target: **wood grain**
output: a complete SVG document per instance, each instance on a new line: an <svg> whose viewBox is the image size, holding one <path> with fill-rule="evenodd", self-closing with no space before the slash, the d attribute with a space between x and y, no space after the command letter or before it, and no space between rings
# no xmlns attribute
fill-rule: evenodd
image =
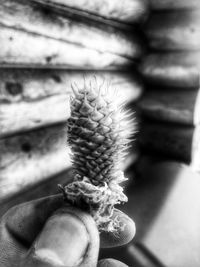
<svg viewBox="0 0 200 267"><path fill-rule="evenodd" d="M145 19L148 12L148 1L144 0L124 0L123 2L117 1L104 0L99 2L98 0L71 0L66 2L65 0L34 0L34 2L39 3L45 6L49 6L55 9L60 9L66 13L70 12L74 14L78 14L84 16L90 15L90 18L93 14L96 17L102 17L102 18L110 21L111 20L117 21L125 23L133 23L142 21Z"/></svg>
<svg viewBox="0 0 200 267"><path fill-rule="evenodd" d="M23 192L40 184L42 186L39 192L43 194L44 187L42 184L49 184L50 188L49 190L52 190L52 184L51 179L55 176L59 176L60 173L67 170L71 167L70 154L70 150L67 144L66 124L60 124L58 125L44 128L30 132L25 133L6 138L0 139L0 203L7 201L17 194L23 193ZM134 146L129 152L127 158L123 160L122 167L124 171L126 169L138 159L138 151ZM66 181L62 177L62 183L67 182L70 179L66 177ZM55 180L55 187L57 185ZM36 197L42 196L40 194Z"/></svg>
<svg viewBox="0 0 200 267"><path fill-rule="evenodd" d="M0 6L0 21L1 25L20 30L30 33L60 41L61 42L77 45L91 49L102 53L106 52L130 58L137 58L141 56L143 48L136 31L128 32L123 33L120 29L117 30L109 26L96 25L91 23L87 23L64 17L52 11L51 13L40 6L34 5L32 1L20 0L21 1L11 0L3 2Z"/></svg>
<svg viewBox="0 0 200 267"><path fill-rule="evenodd" d="M200 122L200 95L199 90L188 91L162 90L147 90L140 102L138 104L143 116L160 121L173 122L173 123L189 125L198 125Z"/></svg>
<svg viewBox="0 0 200 267"><path fill-rule="evenodd" d="M141 126L140 134L139 139L141 146L144 150L152 155L156 155L160 156L164 155L173 159L182 161L193 166L194 169L198 171L200 170L200 144L199 140L200 132L200 127L179 126L176 124L169 124L153 121L144 121Z"/></svg>
<svg viewBox="0 0 200 267"><path fill-rule="evenodd" d="M101 75L101 82L111 80L112 86L117 89L119 100L127 102L136 101L141 95L143 88L142 83L134 73L118 72L134 65L143 54L143 45L132 23L144 21L147 13L147 0L129 0L113 3L107 0L101 1L79 0L66 2L61 0L50 1L36 0L29 1L21 0L7 0L0 5L0 106L0 200L1 206L7 203L6 209L16 202L16 195L19 202L55 192L53 188L61 181L67 182L69 178L64 176L71 169L70 152L66 142L66 121L70 113L68 100L71 92L70 86L72 82L83 84L83 76L90 77L95 74ZM126 168L137 159L138 151L132 149L122 165ZM90 70L101 70L98 74Z"/></svg>
<svg viewBox="0 0 200 267"><path fill-rule="evenodd" d="M10 208L21 203L22 203L40 198L49 196L60 193L58 186L58 184L66 184L72 180L73 178L73 172L71 168L69 168L63 172L44 180L31 185L30 186L19 191L14 194L10 197L0 201L0 217L2 217L4 213L6 213L8 210Z"/></svg>
<svg viewBox="0 0 200 267"><path fill-rule="evenodd" d="M148 39L148 44L152 49L161 50L173 50L171 51L178 50L200 50L200 9L195 9L193 10L182 10L163 12L152 13L145 28L145 32Z"/></svg>
<svg viewBox="0 0 200 267"><path fill-rule="evenodd" d="M0 41L1 45L0 54L0 66L13 67L11 66L20 67L27 67L50 68L54 67L60 68L83 69L123 69L134 62L127 58L107 52L103 53L99 51L83 47L77 44L68 43L32 33L28 33L18 29L19 30L0 25Z"/></svg>
<svg viewBox="0 0 200 267"><path fill-rule="evenodd" d="M0 112L0 136L12 135L18 132L34 129L40 127L44 127L53 124L66 121L70 114L69 102L68 102L71 91L71 83L76 82L79 86L83 86L85 76L86 81L90 79L94 82L94 74L97 78L99 85L105 81L111 84L108 90L110 92L115 90L118 96L119 96L120 102L132 102L138 100L143 91L143 85L137 76L131 73L107 72L76 71L54 70L46 70L2 69L0 75L0 101L1 105Z"/></svg>
<svg viewBox="0 0 200 267"><path fill-rule="evenodd" d="M140 67L140 70L144 77L146 81L152 84L167 86L174 87L179 87L183 89L192 88L199 88L200 82L200 52L189 52L184 51L178 52L154 53L147 55L144 59Z"/></svg>
<svg viewBox="0 0 200 267"><path fill-rule="evenodd" d="M191 1L185 0L175 0L177 1L171 0L150 0L150 4L152 8L152 9L157 10L164 10L185 9L190 9L195 8L193 9L200 8L200 4L199 0L189 0Z"/></svg>
<svg viewBox="0 0 200 267"><path fill-rule="evenodd" d="M0 140L0 171L0 201L2 201L6 198L8 198L14 194L39 182L49 178L54 175L65 170L71 166L69 155L69 149L66 144L66 136L65 125L61 125L30 132L25 134L17 135L11 138L5 138Z"/></svg>

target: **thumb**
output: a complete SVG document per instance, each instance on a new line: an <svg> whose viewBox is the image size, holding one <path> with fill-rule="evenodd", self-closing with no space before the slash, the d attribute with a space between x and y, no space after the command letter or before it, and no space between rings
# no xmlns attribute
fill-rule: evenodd
<svg viewBox="0 0 200 267"><path fill-rule="evenodd" d="M97 262L99 250L99 235L94 221L90 215L78 209L71 207L65 207L60 209L49 218L40 234L34 243L21 266L32 267L62 267L60 266L71 267L75 266L84 267L92 267L97 265Z"/></svg>

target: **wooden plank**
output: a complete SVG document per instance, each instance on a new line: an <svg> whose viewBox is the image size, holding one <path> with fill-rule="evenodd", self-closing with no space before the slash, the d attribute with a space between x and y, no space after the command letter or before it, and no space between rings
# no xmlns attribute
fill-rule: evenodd
<svg viewBox="0 0 200 267"><path fill-rule="evenodd" d="M185 0L175 0L177 1L171 0L150 0L150 4L153 10L163 10L184 9L190 9L195 8L193 9L200 8L200 4L199 0L189 0L191 1Z"/></svg>
<svg viewBox="0 0 200 267"><path fill-rule="evenodd" d="M12 194L12 196L0 201L0 217L10 208L18 204L39 198L49 196L55 194L60 193L60 191L57 185L60 184L65 185L70 182L73 178L73 172L72 168L68 168L68 169L51 177L47 179L43 179L32 184L30 182L30 185L22 189L21 189L14 194ZM130 164L133 165L137 161L138 157L138 150L137 150L134 145L128 156L125 160L122 166L124 171L125 171L125 177L129 177L129 181L134 178L133 177L133 172L131 167L130 169Z"/></svg>
<svg viewBox="0 0 200 267"><path fill-rule="evenodd" d="M14 29L18 29L30 33L72 44L92 49L102 53L106 52L130 58L137 58L141 56L143 52L142 43L137 35L135 31L124 33L109 26L96 25L91 23L87 23L64 17L54 12L48 12L39 6L38 5L34 5L32 1L20 0L9 0L3 2L0 6L0 24Z"/></svg>
<svg viewBox="0 0 200 267"><path fill-rule="evenodd" d="M172 122L175 123L189 125L198 125L200 122L200 94L199 90L188 91L160 90L147 90L140 102L138 104L143 116L160 121Z"/></svg>
<svg viewBox="0 0 200 267"><path fill-rule="evenodd" d="M0 205L0 217L10 208L21 203L33 200L39 198L48 196L60 193L58 186L58 184L66 184L69 182L73 179L73 172L71 168L70 168L60 173L43 181L37 182L34 184L23 190L21 190L15 194L1 202Z"/></svg>
<svg viewBox="0 0 200 267"><path fill-rule="evenodd" d="M139 137L139 142L142 148L149 153L155 155L159 155L159 156L163 155L173 159L179 160L187 163L191 165L195 170L200 171L200 144L199 140L200 134L200 126L194 127L190 127L181 125L173 124L168 124L159 122L151 121L144 121L141 126Z"/></svg>
<svg viewBox="0 0 200 267"><path fill-rule="evenodd" d="M92 78L93 82L95 74L100 85L104 81L110 83L109 91L115 91L119 96L121 102L132 102L138 100L143 91L143 85L137 76L133 73L113 72L102 72L80 71L52 70L40 70L10 69L1 69L0 78L0 100L1 104L0 113L0 136L12 135L17 132L29 130L65 121L69 117L70 111L68 100L71 93L71 85L74 81L80 86L82 86L84 82L84 75L88 79Z"/></svg>
<svg viewBox="0 0 200 267"><path fill-rule="evenodd" d="M2 201L16 193L35 184L63 171L71 166L69 155L69 149L66 144L66 136L65 125L61 125L30 132L25 134L17 135L11 138L5 138L0 140L0 201Z"/></svg>
<svg viewBox="0 0 200 267"><path fill-rule="evenodd" d="M181 51L183 52L154 53L147 55L144 59L140 67L140 70L143 75L145 79L148 83L153 84L174 87L179 87L183 89L192 88L199 88L200 74L200 52L191 52Z"/></svg>
<svg viewBox="0 0 200 267"><path fill-rule="evenodd" d="M57 183L52 181L54 176L58 177L60 173L71 168L70 154L70 150L67 145L66 124L62 124L51 127L48 127L2 139L0 141L0 203L10 202L15 195L22 194L20 199L27 200L26 198L23 198L23 192L31 190L37 187L36 193L32 196L39 197L49 193L43 189L49 187L49 192L54 193L54 186L56 187ZM133 146L128 155L124 160L121 168L126 169L138 159L138 151L135 146ZM62 178L60 181L63 183L68 181L69 180L66 176L66 181Z"/></svg>
<svg viewBox="0 0 200 267"><path fill-rule="evenodd" d="M71 0L66 2L65 0L34 0L34 2L39 3L45 6L49 6L55 9L60 9L67 13L71 12L71 13L80 15L85 16L89 15L90 16L95 15L92 17L101 17L104 19L117 21L125 23L134 23L139 21L143 21L145 19L148 12L148 1L144 0L124 0L123 3L119 1L104 0L100 2L97 0Z"/></svg>
<svg viewBox="0 0 200 267"><path fill-rule="evenodd" d="M200 9L196 9L192 10L181 10L164 12L152 13L145 28L145 32L149 42L149 46L153 49L160 50L200 50Z"/></svg>
<svg viewBox="0 0 200 267"><path fill-rule="evenodd" d="M50 125L66 121L70 114L68 99L66 95L56 95L54 96L47 97L41 100L30 102L23 101L21 102L10 104L2 104L0 112L1 120L1 132L0 136L12 135L20 132Z"/></svg>
<svg viewBox="0 0 200 267"><path fill-rule="evenodd" d="M0 41L1 45L0 54L0 66L13 67L11 66L20 67L31 67L50 68L54 67L60 68L83 69L123 69L134 62L127 58L107 52L103 53L99 51L83 47L77 44L73 44L64 42L32 33L28 33L23 31L7 27L0 25Z"/></svg>

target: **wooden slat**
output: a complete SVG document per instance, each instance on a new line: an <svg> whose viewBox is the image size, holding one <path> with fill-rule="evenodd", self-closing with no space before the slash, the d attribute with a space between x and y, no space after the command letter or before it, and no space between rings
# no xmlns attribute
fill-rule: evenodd
<svg viewBox="0 0 200 267"><path fill-rule="evenodd" d="M45 6L49 6L56 9L60 9L67 13L70 12L74 14L78 14L84 16L91 15L89 16L95 15L95 17L101 17L108 20L112 20L121 22L126 23L132 23L144 20L146 17L148 10L148 1L144 0L124 0L123 2L111 0L104 0L100 2L97 0L71 0L66 2L65 0L34 0L34 2L39 3Z"/></svg>
<svg viewBox="0 0 200 267"><path fill-rule="evenodd" d="M145 28L145 32L147 36L150 47L154 49L161 50L200 50L200 10L193 9L195 10L182 10L154 13L151 15Z"/></svg>
<svg viewBox="0 0 200 267"><path fill-rule="evenodd" d="M137 58L141 56L142 52L142 44L139 40L136 33L132 32L124 33L121 31L108 26L95 25L90 23L81 22L68 18L66 18L53 12L47 12L37 5L34 5L32 1L20 0L22 1L10 0L3 2L0 6L0 24L15 29L20 29L28 33L36 34L41 36L84 47L93 49L93 50L104 53L107 52L131 58Z"/></svg>
<svg viewBox="0 0 200 267"><path fill-rule="evenodd" d="M1 45L0 54L0 66L14 67L47 67L51 68L56 66L57 68L96 69L121 69L133 63L133 61L127 58L106 52L104 53L74 44L68 43L38 35L18 30L3 26L0 26L0 41Z"/></svg>
<svg viewBox="0 0 200 267"><path fill-rule="evenodd" d="M200 58L200 52L187 52L183 52L153 53L145 57L143 62L140 67L141 72L146 80L147 82L159 85L169 86L175 87L179 87L183 89L192 88L199 88Z"/></svg>
<svg viewBox="0 0 200 267"><path fill-rule="evenodd" d="M177 1L171 0L150 0L150 4L152 8L152 9L157 10L165 10L182 9L188 9L195 8L193 9L200 8L200 4L199 0L189 0L191 1L185 0L175 0Z"/></svg>
<svg viewBox="0 0 200 267"><path fill-rule="evenodd" d="M155 152L159 156L163 155L167 156L173 159L177 159L183 161L192 165L196 170L200 170L200 147L199 143L200 131L200 127L195 127L179 126L176 124L169 124L158 122L152 121L148 121L150 122L145 121L142 125L140 130L139 141L144 150L154 155Z"/></svg>
<svg viewBox="0 0 200 267"><path fill-rule="evenodd" d="M189 125L198 125L200 122L200 95L199 90L188 91L162 90L148 90L144 95L142 99L138 104L139 107L143 115L146 117L154 119L158 121L174 122L175 123Z"/></svg>
<svg viewBox="0 0 200 267"><path fill-rule="evenodd" d="M94 83L94 75L96 75L99 85L104 81L110 83L109 91L115 91L119 97L120 101L125 103L136 101L141 96L143 89L142 83L137 76L131 73L107 72L89 72L57 70L36 70L2 69L0 75L0 100L1 104L0 113L0 136L12 135L17 132L34 129L40 127L44 127L48 125L66 121L70 114L69 103L69 96L71 92L71 83L76 82L79 86L83 86L85 75L86 79L92 79Z"/></svg>
<svg viewBox="0 0 200 267"><path fill-rule="evenodd" d="M65 125L60 125L31 132L21 135L17 135L11 138L7 138L0 140L0 181L0 201L2 201L16 193L29 187L32 185L49 178L54 175L65 170L71 166L69 155L69 150L66 143L66 136Z"/></svg>

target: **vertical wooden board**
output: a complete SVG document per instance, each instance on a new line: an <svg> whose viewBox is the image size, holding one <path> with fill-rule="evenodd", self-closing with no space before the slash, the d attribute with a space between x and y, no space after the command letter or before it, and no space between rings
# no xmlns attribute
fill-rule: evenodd
<svg viewBox="0 0 200 267"><path fill-rule="evenodd" d="M8 0L0 5L0 21L2 25L16 29L20 29L26 32L34 33L46 37L77 45L78 45L102 52L108 52L131 58L137 58L141 56L143 48L138 36L136 32L132 31L123 33L121 30L112 28L113 27L98 24L82 22L72 19L63 17L52 10L52 12L47 11L43 8L33 4L33 1L24 1Z"/></svg>

